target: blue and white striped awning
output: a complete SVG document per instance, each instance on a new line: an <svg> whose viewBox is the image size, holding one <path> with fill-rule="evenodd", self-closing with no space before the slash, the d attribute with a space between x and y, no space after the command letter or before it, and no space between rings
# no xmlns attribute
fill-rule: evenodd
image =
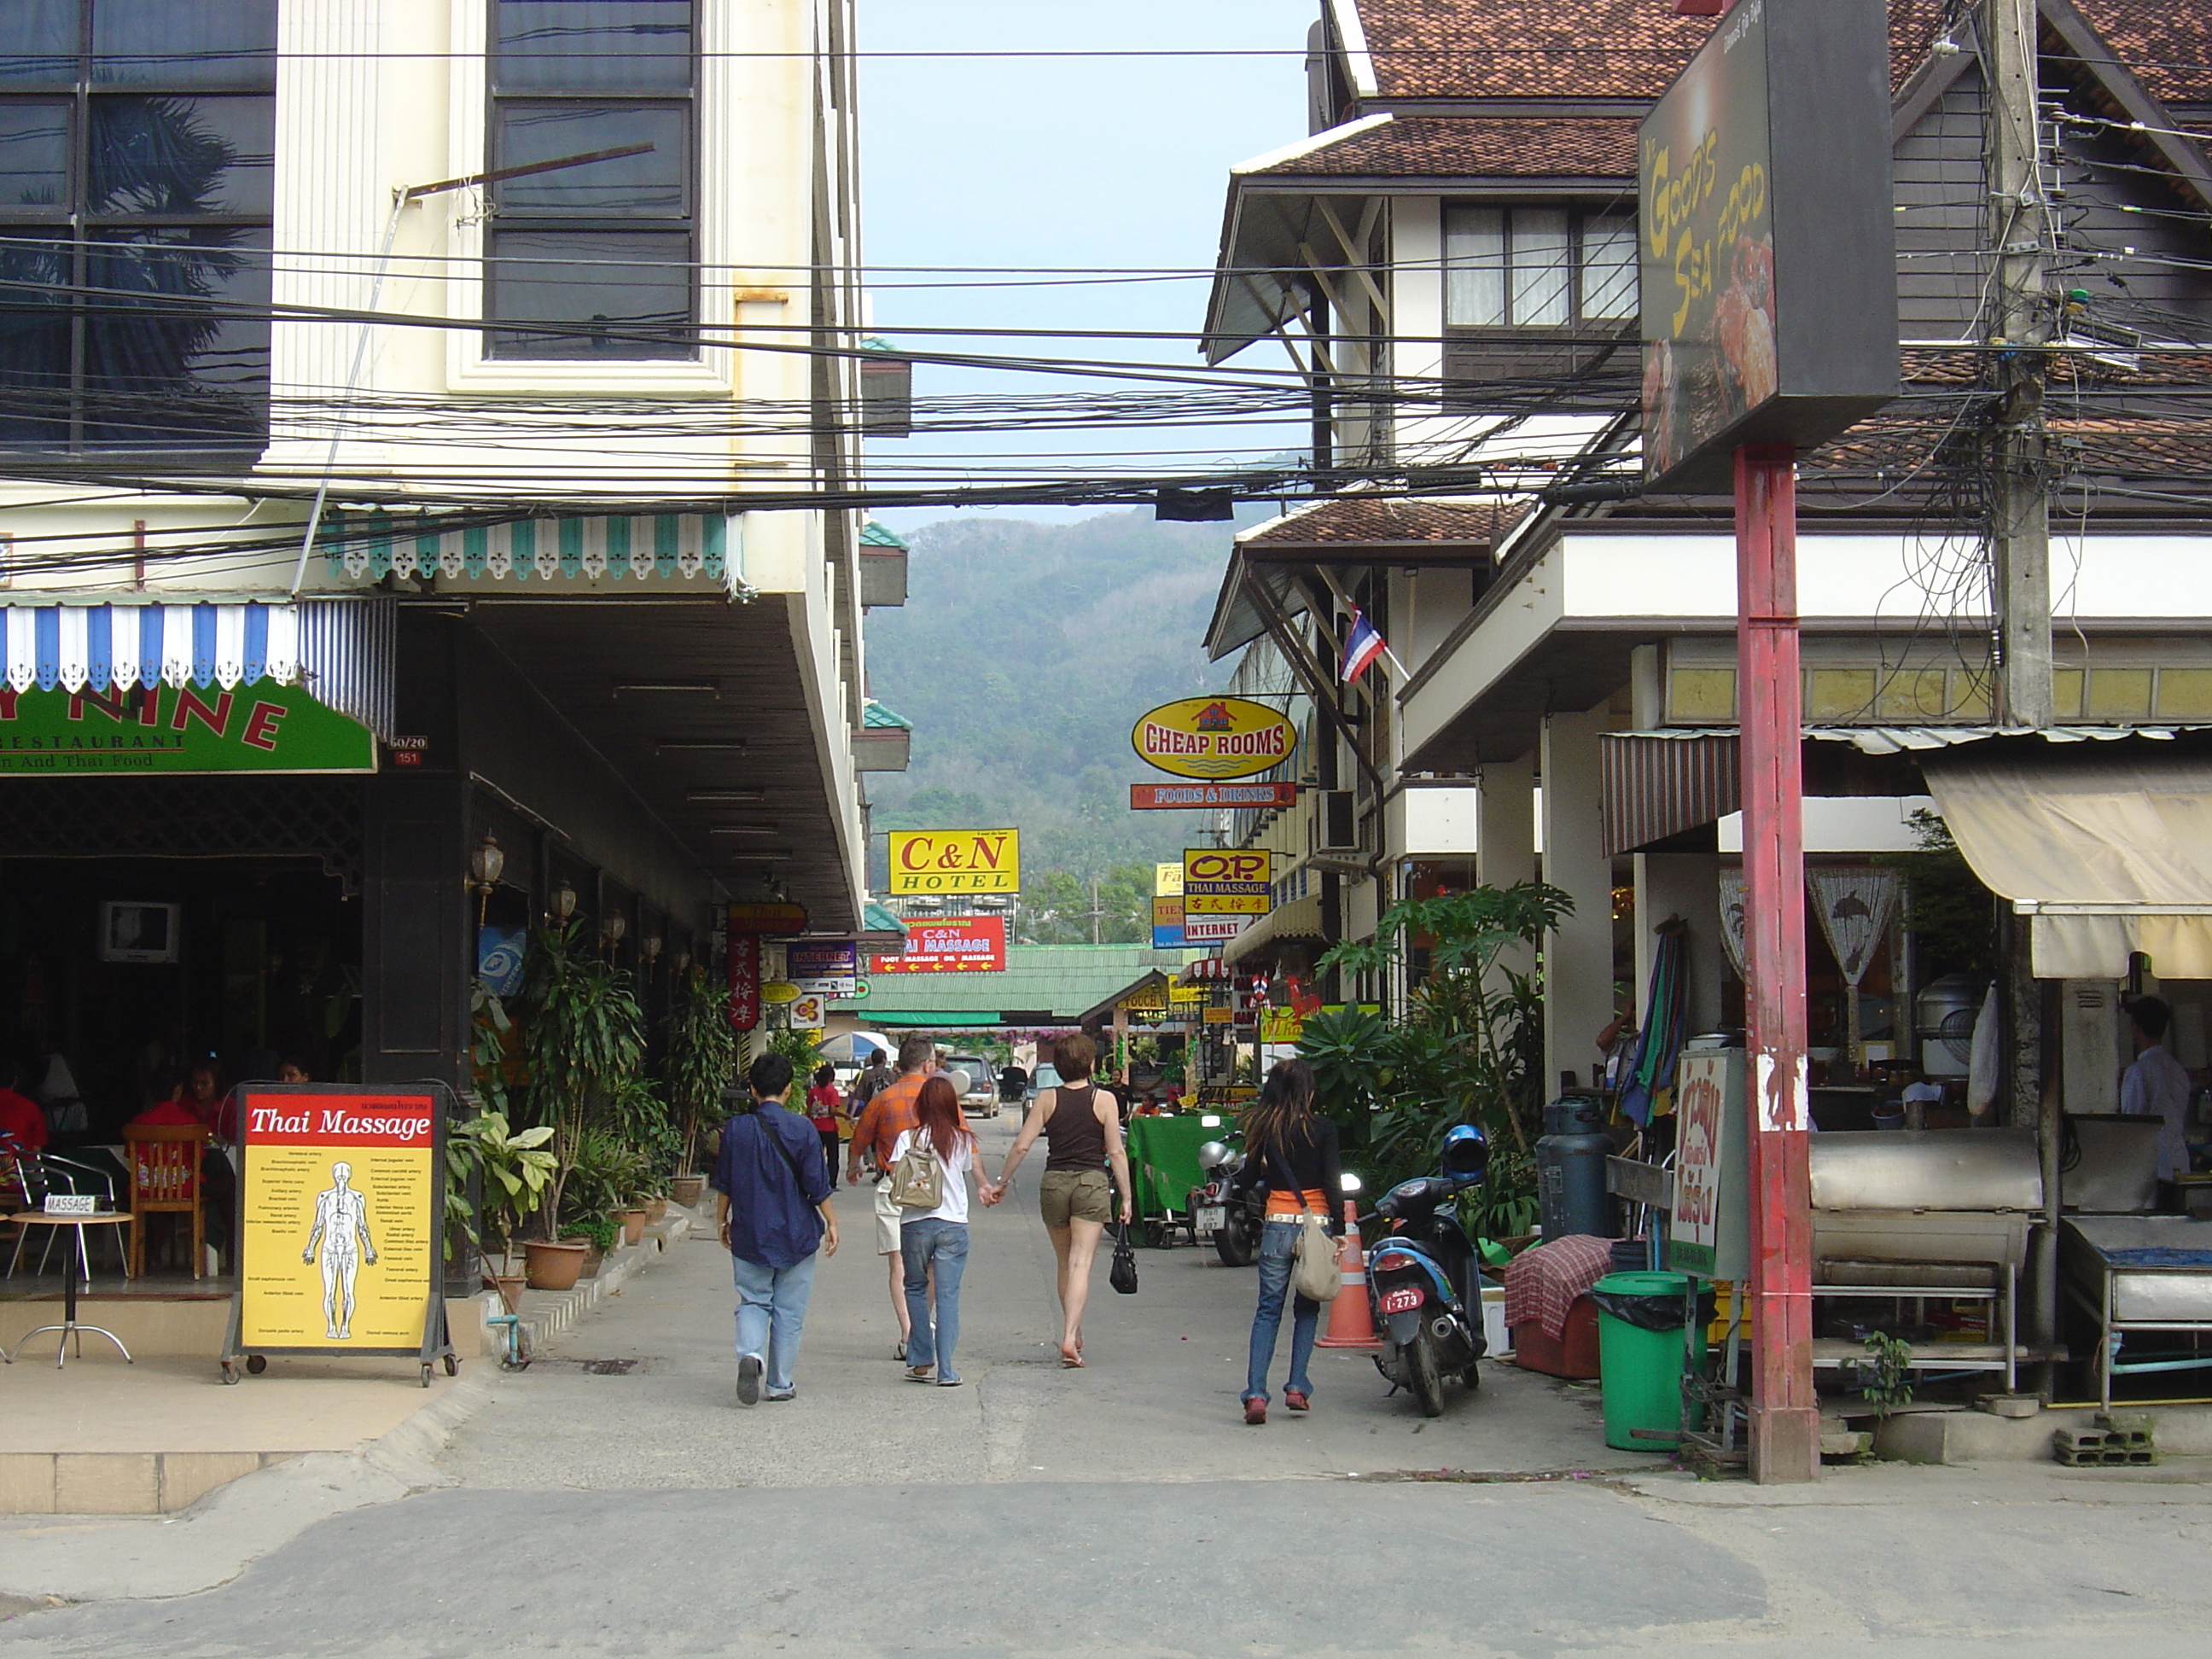
<svg viewBox="0 0 2212 1659"><path fill-rule="evenodd" d="M5 683L17 693L60 689L70 692L191 685L229 690L264 681L302 685L317 701L351 716L388 740L392 732L392 649L394 617L390 599L372 600L216 603L94 603L0 601L0 628L4 629Z"/></svg>
<svg viewBox="0 0 2212 1659"><path fill-rule="evenodd" d="M362 514L348 514L323 535L329 570L354 580L437 575L448 580L480 580L520 582L562 579L708 581L723 584L730 574L729 550L734 532L727 516L686 514L628 516L573 516L416 532L402 523Z"/></svg>

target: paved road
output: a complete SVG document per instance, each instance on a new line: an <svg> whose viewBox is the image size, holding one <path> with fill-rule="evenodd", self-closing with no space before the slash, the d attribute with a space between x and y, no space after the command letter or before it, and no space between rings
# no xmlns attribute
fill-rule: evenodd
<svg viewBox="0 0 2212 1659"><path fill-rule="evenodd" d="M1470 1654L2050 1655L2201 1656L2211 1601L2212 1492L2194 1472L1848 1470L1808 1492L1775 1494L1650 1474L1656 1461L1603 1450L1588 1395L1500 1367L1442 1420L1425 1423L1355 1355L1324 1358L1314 1416L1248 1431L1236 1418L1251 1278L1188 1251L1144 1254L1141 1293L1121 1299L1100 1286L1086 1370L1064 1373L1053 1359L1050 1257L1027 1200L977 1218L958 1390L908 1385L889 1352L894 1326L860 1193L842 1195L849 1247L822 1272L794 1402L741 1412L731 1402L726 1259L711 1244L687 1245L526 1375L498 1378L419 1493L317 1520L204 1594L27 1612L0 1625L0 1654L204 1656L793 1655ZM131 1523L91 1523L71 1534L88 1553L114 1548ZM1408 1482L1401 1472L1442 1468L1477 1478ZM1583 1479L1532 1481L1530 1470L1583 1470Z"/></svg>

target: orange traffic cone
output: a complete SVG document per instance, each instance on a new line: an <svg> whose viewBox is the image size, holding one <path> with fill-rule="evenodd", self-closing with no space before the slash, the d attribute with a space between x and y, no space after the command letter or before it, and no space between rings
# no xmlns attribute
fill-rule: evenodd
<svg viewBox="0 0 2212 1659"><path fill-rule="evenodd" d="M1345 1204L1346 1227L1340 1254L1340 1291L1330 1304L1327 1331L1316 1343L1317 1347L1378 1351L1381 1346L1374 1334L1364 1275L1364 1262L1354 1203Z"/></svg>

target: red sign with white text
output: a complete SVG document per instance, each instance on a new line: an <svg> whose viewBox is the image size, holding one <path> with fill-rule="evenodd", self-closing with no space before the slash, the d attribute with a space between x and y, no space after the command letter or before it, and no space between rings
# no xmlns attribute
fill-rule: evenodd
<svg viewBox="0 0 2212 1659"><path fill-rule="evenodd" d="M341 1146L428 1148L433 1143L436 1100L428 1094L325 1095L300 1092L260 1092L248 1089L243 1092L241 1113L246 1145Z"/></svg>
<svg viewBox="0 0 2212 1659"><path fill-rule="evenodd" d="M871 971L874 975L968 972L1004 972L1006 968L1006 921L1002 916L957 918L937 921L908 922L906 952L898 957L874 957Z"/></svg>

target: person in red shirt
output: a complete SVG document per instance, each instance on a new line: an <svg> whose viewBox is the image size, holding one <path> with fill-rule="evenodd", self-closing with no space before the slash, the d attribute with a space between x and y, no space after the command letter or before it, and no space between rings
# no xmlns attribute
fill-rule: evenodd
<svg viewBox="0 0 2212 1659"><path fill-rule="evenodd" d="M169 1076L157 1079L154 1087L165 1097L130 1121L128 1127L198 1126L216 1133L203 1155L201 1191L207 1236L222 1256L228 1252L235 1207L236 1174L218 1142L226 1110L212 1061L199 1061L191 1067L190 1088Z"/></svg>
<svg viewBox="0 0 2212 1659"><path fill-rule="evenodd" d="M832 1193L836 1191L838 1177L839 1124L843 1096L836 1087L835 1066L825 1064L817 1068L805 1096L808 1116L821 1140L827 1174Z"/></svg>
<svg viewBox="0 0 2212 1659"><path fill-rule="evenodd" d="M15 1086L21 1080L20 1067L11 1060L0 1062L0 1076L6 1079L0 1086L0 1146L9 1150L31 1152L45 1148L48 1139L48 1127L43 1113L36 1103L17 1091Z"/></svg>

